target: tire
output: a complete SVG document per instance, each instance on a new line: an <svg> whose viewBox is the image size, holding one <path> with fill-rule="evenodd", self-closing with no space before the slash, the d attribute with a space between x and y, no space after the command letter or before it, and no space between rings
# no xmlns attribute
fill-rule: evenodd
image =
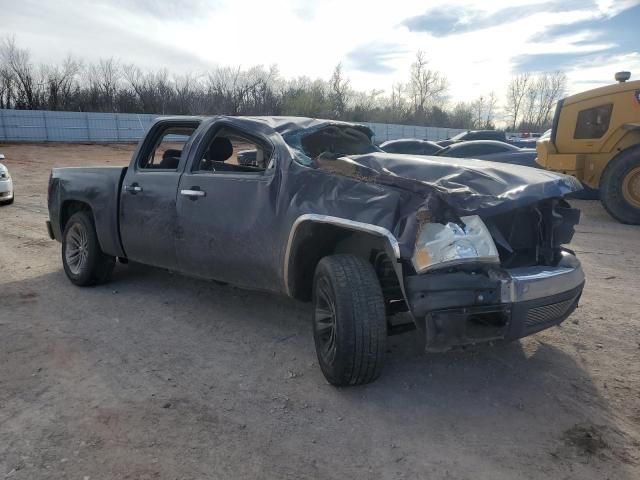
<svg viewBox="0 0 640 480"><path fill-rule="evenodd" d="M14 203L14 197L10 198L12 199L6 201L0 202L0 205L10 205Z"/></svg>
<svg viewBox="0 0 640 480"><path fill-rule="evenodd" d="M600 197L604 207L610 215L621 223L639 225L640 221L640 148L632 148L622 152L609 163L603 172L600 182Z"/></svg>
<svg viewBox="0 0 640 480"><path fill-rule="evenodd" d="M104 283L109 280L115 264L115 258L102 252L98 240L92 215L84 211L73 214L65 226L62 242L62 260L65 273L71 282L79 286L86 286Z"/></svg>
<svg viewBox="0 0 640 480"><path fill-rule="evenodd" d="M322 372L330 384L337 386L368 384L378 378L383 368L387 336L387 325L384 299L378 279L372 266L361 258L351 255L333 255L324 258L318 263L313 280L313 331L317 356Z"/></svg>

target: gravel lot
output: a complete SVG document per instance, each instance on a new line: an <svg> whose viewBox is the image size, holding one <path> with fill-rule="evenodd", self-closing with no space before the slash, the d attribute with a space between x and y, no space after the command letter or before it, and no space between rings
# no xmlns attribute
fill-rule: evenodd
<svg viewBox="0 0 640 480"><path fill-rule="evenodd" d="M117 266L111 284L81 290L66 280L61 267L59 243L49 240L45 230L47 180L51 166L127 164L133 145L0 145L16 186L15 204L0 208L0 479L203 479L207 478L464 479L640 479L640 228L612 222L597 202L577 202L584 216L572 246L582 259L588 282L579 310L561 326L515 343L440 354L424 354L418 337L410 333L392 338L387 366L380 381L365 387L337 389L327 384L317 366L311 333L309 307L287 299L191 279L139 265Z"/></svg>

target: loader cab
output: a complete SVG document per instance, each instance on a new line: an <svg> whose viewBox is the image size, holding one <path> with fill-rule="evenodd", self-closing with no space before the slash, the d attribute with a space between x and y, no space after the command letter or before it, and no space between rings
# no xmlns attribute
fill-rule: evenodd
<svg viewBox="0 0 640 480"><path fill-rule="evenodd" d="M575 176L591 188L613 188L612 197L621 198L628 207L619 209L638 211L640 207L640 176L635 167L618 173L610 171L615 168L622 168L614 165L621 156L636 158L640 156L640 81L628 81L631 75L627 72L617 72L616 77L617 83L570 96L558 102L550 136L539 140L536 146L538 155L537 162L546 169ZM626 215L611 213L618 209L606 204L607 200L602 197L606 209L617 219L625 218L624 223L636 223L637 212ZM606 177L608 183L603 187L602 183ZM637 160L624 160L632 163ZM615 176L615 180L608 179Z"/></svg>

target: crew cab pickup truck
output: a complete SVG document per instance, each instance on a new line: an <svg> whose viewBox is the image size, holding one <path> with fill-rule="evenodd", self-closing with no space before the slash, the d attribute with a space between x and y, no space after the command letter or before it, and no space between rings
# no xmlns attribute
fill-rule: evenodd
<svg viewBox="0 0 640 480"><path fill-rule="evenodd" d="M373 382L381 373L388 335L410 330L421 333L430 352L474 343L517 339L558 324L575 311L585 280L579 261L565 245L570 242L580 215L562 197L582 187L574 177L520 166L466 159L387 154L372 144L372 132L363 125L305 118L220 116L163 118L156 120L138 146L128 167L53 168L48 193L49 235L62 243L62 263L67 277L78 286L107 282L117 259L142 263L194 276L277 293L312 302L313 331L319 364L327 380L336 386Z"/></svg>

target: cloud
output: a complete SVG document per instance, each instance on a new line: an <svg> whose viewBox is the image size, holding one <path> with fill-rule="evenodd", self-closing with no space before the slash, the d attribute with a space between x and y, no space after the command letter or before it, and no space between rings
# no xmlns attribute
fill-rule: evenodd
<svg viewBox="0 0 640 480"><path fill-rule="evenodd" d="M522 55L515 57L513 61L515 73L530 72L549 72L561 70L565 70L570 65L594 59L597 55L591 52L581 53L570 53L533 54Z"/></svg>
<svg viewBox="0 0 640 480"><path fill-rule="evenodd" d="M5 35L14 35L19 46L29 48L33 55L35 61L47 63L60 61L68 52L89 61L95 61L99 58L117 57L125 63L133 62L146 69L156 69L167 67L188 70L198 69L206 65L200 57L173 42L171 36L156 38L148 36L145 31L117 21L114 17L98 15L92 10L76 9L69 15L70 8L62 2L58 4L41 4L33 0L25 0L3 12L13 31L5 31L0 24L0 39ZM4 3L11 0L0 0L0 10ZM113 7L117 0L108 3ZM137 0L139 5L145 2Z"/></svg>
<svg viewBox="0 0 640 480"><path fill-rule="evenodd" d="M161 19L174 19L187 20L193 18L197 18L213 11L219 6L219 2L215 1L193 0L101 0L99 3L106 6Z"/></svg>
<svg viewBox="0 0 640 480"><path fill-rule="evenodd" d="M617 12L613 15L581 21L570 24L553 25L531 39L533 44L565 43L567 50L575 50L562 53L527 54L519 56L514 59L514 67L516 72L532 71L549 71L567 69L586 62L605 61L610 56L638 51L638 33L637 29L640 22L640 1L637 6L629 3L626 9Z"/></svg>
<svg viewBox="0 0 640 480"><path fill-rule="evenodd" d="M292 7L294 14L300 19L304 21L310 21L315 18L318 6L314 0L294 0Z"/></svg>
<svg viewBox="0 0 640 480"><path fill-rule="evenodd" d="M389 62L394 60L406 54L408 50L400 44L373 42L358 47L347 53L347 66L352 69L372 73L381 74L394 72L395 68L389 66Z"/></svg>
<svg viewBox="0 0 640 480"><path fill-rule="evenodd" d="M434 8L424 14L406 19L403 23L411 32L426 32L437 35L452 35L465 33L503 25L539 11L538 4L518 7L507 7L491 13L472 8L464 9L445 7Z"/></svg>
<svg viewBox="0 0 640 480"><path fill-rule="evenodd" d="M499 26L527 18L535 14L554 12L558 13L581 9L595 8L595 2L591 0L569 0L565 1L550 1L525 5L504 7L492 12L487 11L476 8L443 6L433 8L421 15L408 18L401 23L413 32L424 32L436 35L454 35L477 31Z"/></svg>
<svg viewBox="0 0 640 480"><path fill-rule="evenodd" d="M427 52L431 68L441 71L449 80L451 101L468 101L494 90L501 98L511 75L524 70L563 70L580 90L591 80L601 83L617 70L627 69L640 74L639 58L627 52L638 52L638 0L435 0L369 1L313 0L101 0L82 2L74 0L0 0L0 38L15 35L18 45L31 51L34 62L52 63L61 61L69 52L91 63L102 57L119 58L122 63L135 63L144 69L155 70L165 67L179 75L190 71L201 75L214 65L278 65L283 77L303 76L328 79L337 62L342 62L354 88L363 90L388 89L395 83L408 81L410 65L417 49Z"/></svg>
<svg viewBox="0 0 640 480"><path fill-rule="evenodd" d="M640 23L640 1L635 6L631 5L612 16L606 16L569 24L552 26L543 33L531 40L534 41L547 41L581 34L592 41L605 42L612 44L612 53L618 53L638 50L640 37L638 30ZM576 43L583 45L588 45L590 41L586 39Z"/></svg>

